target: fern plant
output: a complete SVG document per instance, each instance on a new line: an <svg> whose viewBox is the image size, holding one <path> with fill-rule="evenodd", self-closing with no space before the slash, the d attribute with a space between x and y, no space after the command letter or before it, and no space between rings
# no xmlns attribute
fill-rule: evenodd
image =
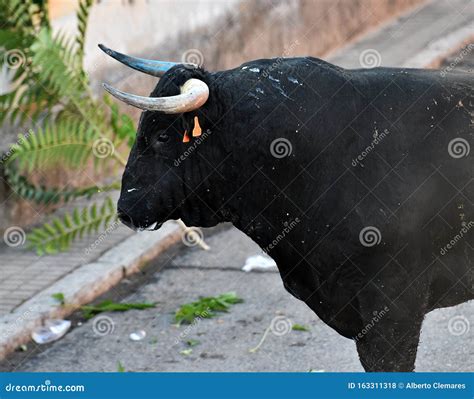
<svg viewBox="0 0 474 399"><path fill-rule="evenodd" d="M86 234L96 233L101 229L106 229L115 218L116 212L115 207L111 199L108 197L101 206L94 204L81 210L77 208L71 213L67 213L62 219L55 218L49 223L45 223L42 227L34 229L28 236L28 242L29 246L35 248L38 254L51 253L55 253L59 251L68 249L73 241L77 238L81 238Z"/></svg>
<svg viewBox="0 0 474 399"><path fill-rule="evenodd" d="M100 102L91 94L88 78L83 68L84 48L87 23L92 0L79 0L77 15L77 36L73 39L62 33L53 35L48 18L47 0L0 0L0 18L7 23L0 28L0 57L0 63L9 62L8 55L16 55L22 64L15 66L10 93L0 93L0 122L15 121L27 126L34 122L35 129L30 129L29 133L18 137L17 143L12 146L4 166L7 179L14 192L27 199L40 203L64 203L79 197L91 197L100 192L114 190L120 187L118 179L108 183L86 187L49 187L35 184L29 179L32 174L59 168L81 170L92 164L99 170L110 170L126 164L119 152L122 144L132 146L135 135L134 123L127 115L120 113L107 96ZM110 196L102 203L83 208L75 208L64 216L33 230L27 237L29 245L41 254L67 250L75 239L105 229L115 217L115 209ZM104 142L111 147L109 154L97 153L97 146Z"/></svg>

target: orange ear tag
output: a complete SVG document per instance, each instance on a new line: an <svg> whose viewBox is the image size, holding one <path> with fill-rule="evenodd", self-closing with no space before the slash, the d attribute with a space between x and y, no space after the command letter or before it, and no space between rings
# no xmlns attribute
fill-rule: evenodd
<svg viewBox="0 0 474 399"><path fill-rule="evenodd" d="M201 136L202 130L199 123L197 116L195 116L194 119L194 127L192 132L192 136L195 137Z"/></svg>
<svg viewBox="0 0 474 399"><path fill-rule="evenodd" d="M186 130L184 133L184 134L182 142L185 143L189 142L190 140L190 139L188 135Z"/></svg>

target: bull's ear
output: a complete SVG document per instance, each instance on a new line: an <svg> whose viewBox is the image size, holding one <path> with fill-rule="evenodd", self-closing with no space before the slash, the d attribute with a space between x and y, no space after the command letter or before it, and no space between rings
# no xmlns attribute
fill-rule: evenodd
<svg viewBox="0 0 474 399"><path fill-rule="evenodd" d="M202 131L202 125L201 127L202 121L199 117L197 113L188 113L183 115L183 124L184 130L188 132L192 137L198 137L201 135Z"/></svg>
<svg viewBox="0 0 474 399"><path fill-rule="evenodd" d="M182 117L183 132L185 131L189 133L190 131L191 133L194 126L194 122L193 115L186 113L188 114L183 114Z"/></svg>
<svg viewBox="0 0 474 399"><path fill-rule="evenodd" d="M199 120L197 116L195 116L193 120L194 124L192 132L192 137L197 137L201 136L202 132L202 129L200 125Z"/></svg>

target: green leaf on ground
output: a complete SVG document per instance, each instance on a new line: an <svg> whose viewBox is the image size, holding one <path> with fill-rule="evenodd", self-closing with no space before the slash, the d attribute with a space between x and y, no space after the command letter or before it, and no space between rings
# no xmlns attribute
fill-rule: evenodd
<svg viewBox="0 0 474 399"><path fill-rule="evenodd" d="M243 300L236 295L235 292L228 292L215 297L203 297L194 302L182 305L175 313L175 320L178 325L182 323L190 324L197 319L206 318L211 318L215 316L215 312L227 312L231 305L243 302Z"/></svg>
<svg viewBox="0 0 474 399"><path fill-rule="evenodd" d="M57 301L62 306L66 305L65 304L65 297L63 293L59 292L60 293L55 293L50 296Z"/></svg>
<svg viewBox="0 0 474 399"><path fill-rule="evenodd" d="M125 372L125 369L121 362L119 361L117 365L117 372Z"/></svg>
<svg viewBox="0 0 474 399"><path fill-rule="evenodd" d="M23 344L21 345L16 349L17 351L26 352L28 349L27 345Z"/></svg>
<svg viewBox="0 0 474 399"><path fill-rule="evenodd" d="M299 331L303 331L308 332L309 330L309 328L303 325L297 324L293 324L292 326L292 330Z"/></svg>
<svg viewBox="0 0 474 399"><path fill-rule="evenodd" d="M198 340L192 339L188 339L190 340L186 340L186 344L191 347L199 345L201 342Z"/></svg>
<svg viewBox="0 0 474 399"><path fill-rule="evenodd" d="M185 356L189 356L191 353L192 355L193 349L186 349L181 351L180 350L180 354L184 355Z"/></svg>
<svg viewBox="0 0 474 399"><path fill-rule="evenodd" d="M87 305L80 307L83 312L83 316L87 319L89 319L98 314L102 312L122 312L134 309L141 310L153 308L157 305L154 303L116 303L110 300L106 300L96 305Z"/></svg>

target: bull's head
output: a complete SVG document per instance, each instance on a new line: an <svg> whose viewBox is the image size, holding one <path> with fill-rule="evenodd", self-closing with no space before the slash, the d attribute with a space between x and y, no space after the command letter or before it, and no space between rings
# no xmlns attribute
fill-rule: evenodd
<svg viewBox="0 0 474 399"><path fill-rule="evenodd" d="M224 184L218 184L223 179L222 164L226 153L224 144L217 134L213 134L216 128L215 115L218 99L213 90L213 76L192 64L178 64L140 59L123 55L103 46L99 46L109 55L128 66L151 75L162 78L148 98L122 92L104 84L106 90L121 101L144 110L140 119L136 140L131 152L123 175L121 192L118 204L118 212L120 220L129 227L136 229L158 229L165 220L182 218L188 225L211 226L222 220L222 204Z"/></svg>

